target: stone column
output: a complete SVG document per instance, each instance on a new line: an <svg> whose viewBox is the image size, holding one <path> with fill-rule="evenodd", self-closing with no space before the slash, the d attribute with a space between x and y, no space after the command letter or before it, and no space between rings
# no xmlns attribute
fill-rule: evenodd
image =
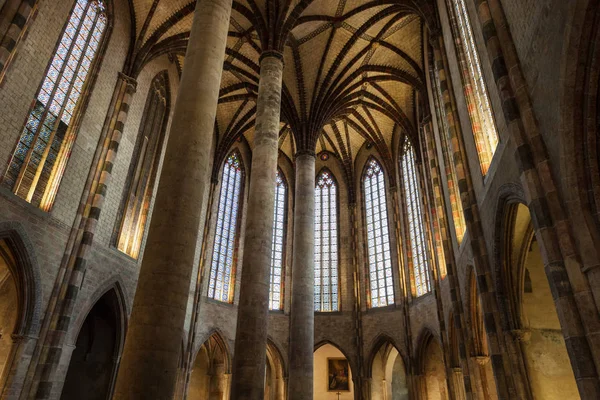
<svg viewBox="0 0 600 400"><path fill-rule="evenodd" d="M203 0L197 3L181 80L151 222L118 378L114 399L142 399L171 400L175 389L190 283L200 228L199 224L204 207L204 195L210 183L210 165L215 119L232 4L232 0Z"/></svg>
<svg viewBox="0 0 600 400"><path fill-rule="evenodd" d="M257 104L256 126L253 150L247 213L241 283L233 367L232 399L240 400L247 399L251 400L264 398L264 381L266 361L268 310L270 272L276 180L283 66L283 56L279 53L270 51L262 53L259 88Z"/></svg>
<svg viewBox="0 0 600 400"><path fill-rule="evenodd" d="M296 155L296 169L293 251L291 315L290 330L289 400L313 400L314 328L314 224L315 212L314 208L315 198L315 154L308 152L301 152Z"/></svg>

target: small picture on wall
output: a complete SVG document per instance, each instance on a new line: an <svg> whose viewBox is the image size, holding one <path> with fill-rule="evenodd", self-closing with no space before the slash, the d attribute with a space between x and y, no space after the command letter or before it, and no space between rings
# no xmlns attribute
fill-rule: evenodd
<svg viewBox="0 0 600 400"><path fill-rule="evenodd" d="M337 392L342 391L350 391L349 380L349 365L347 359L343 358L328 358L328 391L333 391Z"/></svg>

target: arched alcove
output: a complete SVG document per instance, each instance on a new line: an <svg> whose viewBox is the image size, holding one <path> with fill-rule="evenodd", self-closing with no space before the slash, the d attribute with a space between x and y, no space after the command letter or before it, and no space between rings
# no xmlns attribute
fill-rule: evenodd
<svg viewBox="0 0 600 400"><path fill-rule="evenodd" d="M62 392L61 399L67 400L74 399L103 400L111 398L116 376L118 357L124 332L121 302L115 288L108 291L96 302L88 313L79 330L70 362Z"/></svg>
<svg viewBox="0 0 600 400"><path fill-rule="evenodd" d="M449 400L446 371L442 349L439 343L434 337L431 332L427 330L420 335L419 345L417 350L418 364L417 364L420 377L419 382L419 389L422 399L433 400Z"/></svg>
<svg viewBox="0 0 600 400"><path fill-rule="evenodd" d="M515 327L515 335L520 342L531 391L533 397L548 400L571 399L580 399L561 328L545 270L541 251L534 234L529 209L524 205L519 203L507 206L504 255L504 278L513 283L504 285L510 290L509 299L513 311L512 322Z"/></svg>
<svg viewBox="0 0 600 400"><path fill-rule="evenodd" d="M317 347L314 353L314 377L313 382L314 392L314 398L321 400L354 400L354 390L350 362L341 350L331 343L324 343Z"/></svg>
<svg viewBox="0 0 600 400"><path fill-rule="evenodd" d="M285 385L286 381L286 376L283 358L278 348L270 341L267 344L267 352L266 356L267 358L265 380L265 385L264 400L286 400L286 389Z"/></svg>
<svg viewBox="0 0 600 400"><path fill-rule="evenodd" d="M0 366L2 394L8 393L20 385L26 374L30 359L28 355L35 343L40 327L40 274L32 250L32 246L22 228L17 224L10 222L0 223Z"/></svg>
<svg viewBox="0 0 600 400"><path fill-rule="evenodd" d="M408 386L405 366L402 357L396 347L390 341L385 341L380 344L372 358L371 366L371 400L409 400Z"/></svg>
<svg viewBox="0 0 600 400"><path fill-rule="evenodd" d="M187 400L224 400L229 398L230 372L230 364L229 353L226 345L221 335L215 332L209 338L201 347L196 356L191 373L189 384Z"/></svg>

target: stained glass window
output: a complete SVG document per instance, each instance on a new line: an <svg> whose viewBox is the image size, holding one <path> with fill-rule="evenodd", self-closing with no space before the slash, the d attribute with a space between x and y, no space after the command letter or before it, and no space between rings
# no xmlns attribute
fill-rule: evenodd
<svg viewBox="0 0 600 400"><path fill-rule="evenodd" d="M315 311L322 312L339 311L338 274L338 239L337 206L337 186L333 176L329 170L322 170L316 179L315 196L315 279L314 303Z"/></svg>
<svg viewBox="0 0 600 400"><path fill-rule="evenodd" d="M427 293L431 290L429 275L429 263L427 253L427 247L425 239L425 226L422 211L422 200L417 175L414 149L409 140L405 140L403 148L403 154L401 160L402 177L406 206L408 225L408 234L410 245L410 253L409 257L413 265L413 274L417 297Z"/></svg>
<svg viewBox="0 0 600 400"><path fill-rule="evenodd" d="M272 310L278 310L282 308L283 300L283 291L282 289L284 276L283 272L286 220L286 208L287 186L282 173L279 169L276 176L276 185L274 211L274 217L270 280L270 285L269 308Z"/></svg>
<svg viewBox="0 0 600 400"><path fill-rule="evenodd" d="M235 151L227 159L224 165L219 200L214 242L209 282L208 297L225 302L231 302L233 297L233 278L234 254L237 238L240 202L244 175L239 154Z"/></svg>
<svg viewBox="0 0 600 400"><path fill-rule="evenodd" d="M434 94L433 99L436 106L440 130L440 137L441 147L445 170L447 186L455 231L458 243L461 243L466 231L466 224L463 211L459 187L458 186L458 177L454 160L451 133L446 118L445 111L444 98L441 91L439 77L436 70L432 70L431 76L433 85Z"/></svg>
<svg viewBox="0 0 600 400"><path fill-rule="evenodd" d="M475 44L473 32L469 19L466 5L464 0L448 0L453 14L453 33L456 39L456 43L463 80L464 91L480 161L480 167L483 175L487 174L490 164L498 143L498 135L493 116L487 89L482 71L479 55Z"/></svg>
<svg viewBox="0 0 600 400"><path fill-rule="evenodd" d="M51 61L8 168L3 180L3 185L12 189L15 194L45 210L49 210L54 200L75 135L68 131L81 96L86 81L101 43L107 24L106 12L104 2L97 0L77 0L73 9L66 27L60 39L56 52Z"/></svg>
<svg viewBox="0 0 600 400"><path fill-rule="evenodd" d="M382 167L375 159L370 159L366 166L363 179L363 183L365 202L369 274L371 307L379 307L394 304L394 294L388 218L384 173Z"/></svg>

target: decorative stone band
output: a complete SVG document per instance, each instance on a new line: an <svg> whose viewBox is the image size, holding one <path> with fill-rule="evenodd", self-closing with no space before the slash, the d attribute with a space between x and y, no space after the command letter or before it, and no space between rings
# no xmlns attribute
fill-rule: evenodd
<svg viewBox="0 0 600 400"><path fill-rule="evenodd" d="M117 118L110 136L104 158L100 160L101 170L97 182L92 183L93 193L90 197L91 201L86 206L86 211L89 210L85 220L81 242L77 246L74 267L69 278L69 284L59 300L59 311L55 330L44 345L47 349L47 359L39 361L42 366L42 378L36 393L36 399L46 399L50 397L63 350L65 338L70 328L79 292L85 276L86 266L93 242L95 232L108 190L114 165L133 96L136 90L136 80L119 72L119 77L115 91L121 93L121 97L114 103L115 107L111 112Z"/></svg>
<svg viewBox="0 0 600 400"><path fill-rule="evenodd" d="M24 35L31 19L37 6L37 0L23 0L20 5L0 43L0 82L2 82L7 69L15 54L16 47Z"/></svg>

